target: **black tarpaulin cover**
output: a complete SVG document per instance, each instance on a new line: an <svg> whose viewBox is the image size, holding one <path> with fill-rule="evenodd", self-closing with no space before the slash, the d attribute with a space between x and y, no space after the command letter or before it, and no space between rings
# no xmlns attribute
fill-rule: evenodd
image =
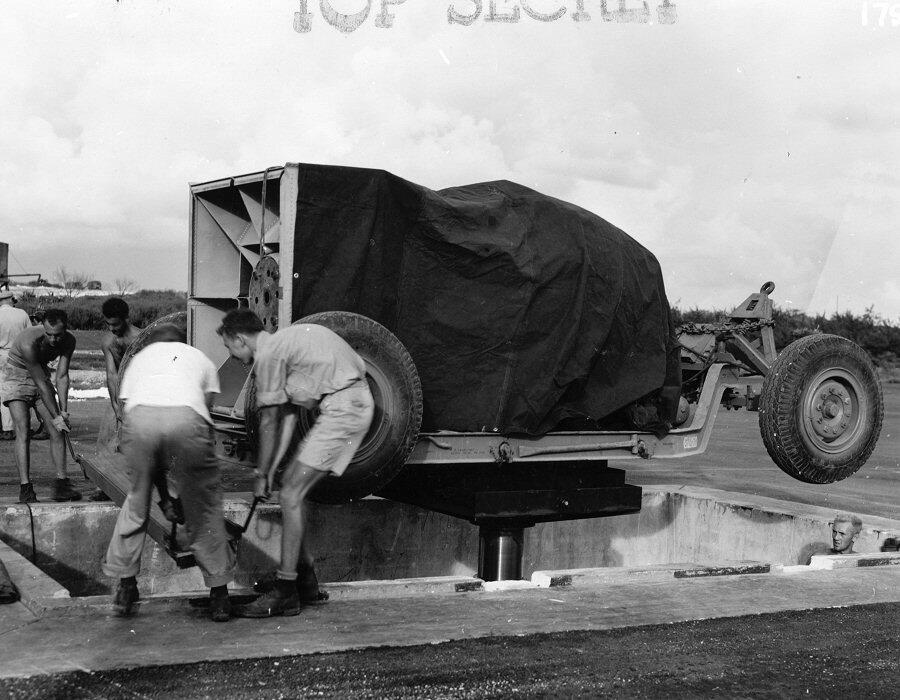
<svg viewBox="0 0 900 700"><path fill-rule="evenodd" d="M622 407L667 385L677 398L678 356L659 264L653 255L622 231L589 211L505 180L433 191L379 170L299 164L294 269L300 278L294 292L292 321L319 311L346 310L367 315L389 328L407 347L419 371L424 397L423 429L543 434L567 418L603 419Z"/></svg>

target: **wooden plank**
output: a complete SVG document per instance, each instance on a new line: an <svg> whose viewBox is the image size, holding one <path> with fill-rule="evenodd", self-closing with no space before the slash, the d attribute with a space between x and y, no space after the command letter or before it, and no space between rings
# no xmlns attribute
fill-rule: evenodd
<svg viewBox="0 0 900 700"><path fill-rule="evenodd" d="M121 454L98 454L79 457L79 461L89 479L108 495L121 508L130 489L130 479L126 462ZM169 548L168 537L171 531L171 524L165 517L155 501L156 493L154 488L154 497L151 504L147 533L152 539L161 545L177 564L179 568L189 568L196 565L193 554L189 551L179 552ZM241 527L226 520L226 528Z"/></svg>

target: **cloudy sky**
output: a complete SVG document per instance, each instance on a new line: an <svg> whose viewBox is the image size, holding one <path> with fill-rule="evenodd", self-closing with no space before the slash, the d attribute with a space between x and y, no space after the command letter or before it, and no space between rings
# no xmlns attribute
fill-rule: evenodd
<svg viewBox="0 0 900 700"><path fill-rule="evenodd" d="M676 1L676 22L660 24L656 0L649 0L649 24L604 21L601 0L495 0L495 15L519 16L518 21L489 21L491 0L411 0L386 2L393 26L376 27L383 0L246 1L82 0L8 4L0 28L0 238L11 246L10 272L40 272L49 277L61 264L106 282L130 276L143 288L187 288L188 184L296 161L377 167L432 188L507 178L587 208L622 228L658 255L671 301L683 308L731 307L769 278L777 283L776 304L805 311L874 310L892 321L900 322L900 249L895 242L900 216L900 119L900 2ZM354 32L340 32L326 16L329 7L348 15L366 9L372 9ZM310 32L296 32L293 15L308 4ZM473 22L449 23L450 8Z"/></svg>

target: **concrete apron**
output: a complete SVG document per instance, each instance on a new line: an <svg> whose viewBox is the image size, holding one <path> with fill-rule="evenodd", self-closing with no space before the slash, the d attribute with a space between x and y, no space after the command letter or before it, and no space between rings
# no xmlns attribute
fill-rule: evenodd
<svg viewBox="0 0 900 700"><path fill-rule="evenodd" d="M634 580L663 580L720 574L801 572L814 568L900 564L900 555L879 554L885 539L900 536L900 521L865 516L855 550L875 555L852 558L812 557L829 549L831 510L760 497L695 488L662 485L644 488L641 512L630 515L542 524L526 530L523 572L526 582L483 583L475 577L478 553L478 529L465 521L377 498L339 506L312 505L309 533L320 580L331 599L404 596L532 587L587 585ZM23 602L34 615L65 614L109 605L109 583L99 569L119 508L100 503L6 505L0 515L0 556L23 595ZM147 538L139 581L142 597L184 606L184 599L205 591L199 569L179 570L164 550ZM238 549L237 590L247 590L258 577L277 566L280 538L280 512L277 506L260 506ZM226 514L236 522L244 522L251 498L233 496L226 501Z"/></svg>

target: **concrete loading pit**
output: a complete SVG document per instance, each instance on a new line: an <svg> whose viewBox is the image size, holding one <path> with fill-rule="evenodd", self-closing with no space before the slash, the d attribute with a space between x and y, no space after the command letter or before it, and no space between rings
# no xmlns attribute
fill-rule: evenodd
<svg viewBox="0 0 900 700"><path fill-rule="evenodd" d="M290 163L260 172L192 185L188 308L159 321L184 325L188 342L205 353L217 367L222 390L211 408L218 460L229 467L254 468L260 428L255 384L246 365L229 356L216 330L227 310L249 307L274 332L298 322L322 324L342 336L362 358L375 403L375 419L345 474L316 484L309 535L319 577L330 596L353 595L389 580L396 586L472 590L492 583L543 581L539 571L619 570L759 572L804 564L812 549L826 547L829 512L797 517L789 505L744 503L737 496L627 485L623 466L647 459L689 458L707 450L719 407L759 410L759 433L776 466L800 482L826 484L849 477L865 463L878 441L883 415L882 391L870 359L849 340L820 334L799 339L777 354L773 335L773 282L766 283L720 322L673 328L656 259L633 239L591 213L511 183L498 182L434 192L381 171ZM19 557L32 558L59 598L88 599L108 592L99 570L117 508L81 504L53 509L9 507L4 516L3 535ZM164 547L168 526L154 505L142 589L153 597L201 592L199 570L178 568L188 559ZM238 587L247 589L277 564L280 523L278 507L262 506L239 544ZM111 447L108 422L100 428L100 453L81 461L87 476L120 504L128 490L127 468ZM152 325L127 349L119 371L127 377L130 359L149 342ZM247 520L249 497L229 502L227 516L235 524ZM297 407L298 439L316 419L315 411ZM870 552L893 523L868 523ZM560 308L583 308L585 316L560 318ZM546 580L573 581L573 572Z"/></svg>
<svg viewBox="0 0 900 700"><path fill-rule="evenodd" d="M477 529L462 520L379 498L369 498L347 505L316 505L310 521L310 536L323 589L333 601L360 597L472 592L499 587L577 585L579 581L595 583L743 573L796 572L847 565L900 564L900 554L881 552L886 540L900 536L900 521L864 516L864 527L857 542L857 551L869 553L839 557L816 556L809 567L810 555L827 551L833 510L764 498L696 488L657 486L644 488L640 512L622 516L537 524L526 532L522 561L522 581L490 583L476 577L480 543ZM23 602L36 614L72 612L109 605L109 585L99 567L119 509L112 504L78 503L69 505L10 505L3 510L0 526L5 546L2 558L23 595ZM253 582L277 563L281 518L277 505L261 505L238 548L238 570L234 593L248 592ZM148 537L139 583L145 600L172 601L205 593L198 568L180 570L162 547ZM232 496L226 500L226 515L237 520L246 517L250 499Z"/></svg>

